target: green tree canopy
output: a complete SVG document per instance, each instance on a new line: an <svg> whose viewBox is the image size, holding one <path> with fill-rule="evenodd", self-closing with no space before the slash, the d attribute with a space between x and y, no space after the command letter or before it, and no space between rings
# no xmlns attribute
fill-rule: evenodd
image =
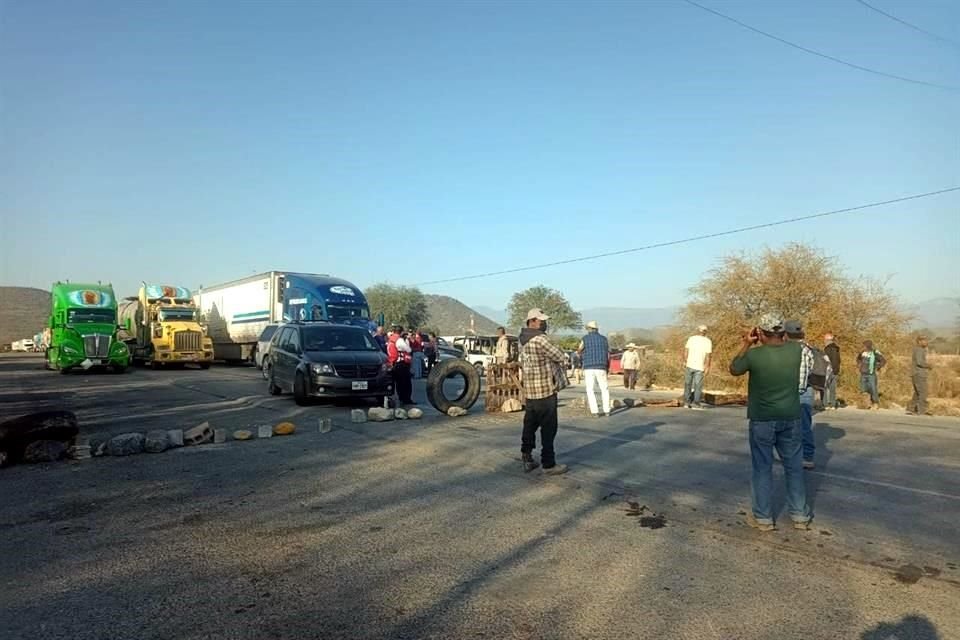
<svg viewBox="0 0 960 640"><path fill-rule="evenodd" d="M623 333L611 333L608 337L608 341L610 349L616 349L621 350L625 348L628 341L626 335Z"/></svg>
<svg viewBox="0 0 960 640"><path fill-rule="evenodd" d="M372 316L375 320L382 313L385 319L385 323L388 328L392 324L399 324L406 328L420 328L428 321L429 315L425 295L416 287L396 286L385 283L379 283L367 288L364 292L368 302Z"/></svg>
<svg viewBox="0 0 960 640"><path fill-rule="evenodd" d="M526 315L531 308L539 308L551 318L548 322L548 330L553 331L560 329L579 329L582 325L581 313L575 311L565 297L559 291L540 285L515 293L508 304L509 323L511 327L526 327Z"/></svg>

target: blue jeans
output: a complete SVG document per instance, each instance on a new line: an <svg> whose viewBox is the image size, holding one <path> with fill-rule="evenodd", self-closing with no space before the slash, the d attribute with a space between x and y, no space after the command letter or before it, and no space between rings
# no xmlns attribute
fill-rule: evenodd
<svg viewBox="0 0 960 640"><path fill-rule="evenodd" d="M815 441L813 429L813 412L814 390L810 386L801 396L801 423L802 445L802 456L804 461L813 461L815 456Z"/></svg>
<svg viewBox="0 0 960 640"><path fill-rule="evenodd" d="M758 522L765 524L773 524L772 494L772 483L773 449L777 449L783 462L786 485L787 506L792 520L796 522L807 522L813 517L806 503L806 491L801 452L801 419L793 420L763 421L749 420L749 439L752 462L752 511Z"/></svg>
<svg viewBox="0 0 960 640"><path fill-rule="evenodd" d="M415 352L412 354L412 358L413 378L419 379L423 377L424 363L425 358L423 352Z"/></svg>
<svg viewBox="0 0 960 640"><path fill-rule="evenodd" d="M879 398L877 380L876 374L861 374L861 391L865 393L869 393L872 404L879 404Z"/></svg>
<svg viewBox="0 0 960 640"><path fill-rule="evenodd" d="M705 372L693 369L688 367L685 371L684 392L684 404L689 404L691 401L691 392L693 396L693 405L700 405L702 400L704 373Z"/></svg>

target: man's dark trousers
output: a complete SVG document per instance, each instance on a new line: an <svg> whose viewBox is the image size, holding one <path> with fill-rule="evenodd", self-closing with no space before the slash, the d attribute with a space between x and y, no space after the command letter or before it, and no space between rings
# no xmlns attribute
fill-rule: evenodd
<svg viewBox="0 0 960 640"><path fill-rule="evenodd" d="M554 446L554 442L558 428L558 413L557 394L541 399L526 399L525 404L525 411L522 438L521 453L530 454L536 447L536 431L540 429L541 449L541 463L544 468L550 468L556 464Z"/></svg>
<svg viewBox="0 0 960 640"><path fill-rule="evenodd" d="M392 374L396 390L401 404L412 404L412 385L410 365L403 362L398 362L394 364Z"/></svg>
<svg viewBox="0 0 960 640"><path fill-rule="evenodd" d="M923 414L927 412L928 408L927 402L928 386L928 380L926 375L918 375L914 374L912 378L914 394L910 404L910 409L919 414Z"/></svg>

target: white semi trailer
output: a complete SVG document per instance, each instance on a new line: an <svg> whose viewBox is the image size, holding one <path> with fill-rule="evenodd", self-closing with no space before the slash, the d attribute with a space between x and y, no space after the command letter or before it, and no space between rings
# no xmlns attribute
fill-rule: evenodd
<svg viewBox="0 0 960 640"><path fill-rule="evenodd" d="M213 341L215 358L231 362L253 361L258 337L268 324L295 321L323 321L368 326L370 321L368 303L359 288L347 281L322 274L309 274L278 271L271 271L215 286L202 286L195 292L194 301L200 311L201 319Z"/></svg>

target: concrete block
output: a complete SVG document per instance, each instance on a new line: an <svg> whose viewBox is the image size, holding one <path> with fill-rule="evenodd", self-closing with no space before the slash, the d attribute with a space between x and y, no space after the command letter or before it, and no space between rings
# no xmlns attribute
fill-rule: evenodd
<svg viewBox="0 0 960 640"><path fill-rule="evenodd" d="M204 422L184 432L184 443L187 445L196 445L208 443L213 440L213 431L208 422Z"/></svg>
<svg viewBox="0 0 960 640"><path fill-rule="evenodd" d="M258 438L269 438L273 436L273 429L271 425L260 425L257 429Z"/></svg>
<svg viewBox="0 0 960 640"><path fill-rule="evenodd" d="M227 434L227 430L221 428L219 429L214 429L214 435L213 442L216 444L222 444L226 442Z"/></svg>
<svg viewBox="0 0 960 640"><path fill-rule="evenodd" d="M368 418L370 421L381 422L394 420L395 416L393 409L387 409L376 407L368 410Z"/></svg>
<svg viewBox="0 0 960 640"><path fill-rule="evenodd" d="M353 409L351 412L351 423L363 423L367 422L367 417L366 413L361 409Z"/></svg>
<svg viewBox="0 0 960 640"><path fill-rule="evenodd" d="M173 429L166 431L170 442L170 447L180 447L184 446L184 431L180 429Z"/></svg>
<svg viewBox="0 0 960 640"><path fill-rule="evenodd" d="M333 423L331 418L319 418L318 423L319 433L330 433L333 429Z"/></svg>

